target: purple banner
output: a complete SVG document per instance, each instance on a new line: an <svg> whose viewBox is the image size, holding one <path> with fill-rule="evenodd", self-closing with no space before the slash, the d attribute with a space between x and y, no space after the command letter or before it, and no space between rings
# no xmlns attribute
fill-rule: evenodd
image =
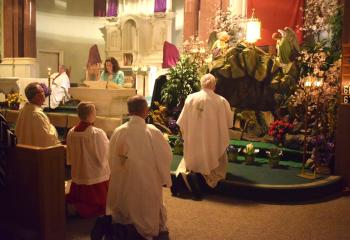
<svg viewBox="0 0 350 240"><path fill-rule="evenodd" d="M154 12L166 12L166 0L155 0L155 3Z"/></svg>
<svg viewBox="0 0 350 240"><path fill-rule="evenodd" d="M117 16L118 12L118 0L108 0L107 7L107 12L106 16L109 17L113 16Z"/></svg>

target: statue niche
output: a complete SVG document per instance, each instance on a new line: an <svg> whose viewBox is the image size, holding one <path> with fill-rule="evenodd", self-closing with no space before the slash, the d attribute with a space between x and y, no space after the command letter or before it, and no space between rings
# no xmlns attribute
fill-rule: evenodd
<svg viewBox="0 0 350 240"><path fill-rule="evenodd" d="M123 27L122 36L122 47L123 51L129 51L131 52L136 51L138 50L137 41L138 37L137 34L136 23L134 20L130 19L126 21Z"/></svg>

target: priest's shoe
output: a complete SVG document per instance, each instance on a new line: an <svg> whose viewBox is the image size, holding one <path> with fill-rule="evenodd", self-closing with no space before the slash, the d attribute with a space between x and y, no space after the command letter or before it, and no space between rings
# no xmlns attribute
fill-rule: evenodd
<svg viewBox="0 0 350 240"><path fill-rule="evenodd" d="M182 176L182 174L180 174L177 176L172 174L171 177L172 181L172 185L170 189L173 196L177 197L181 197L182 194L187 193L188 193L189 190L188 189Z"/></svg>
<svg viewBox="0 0 350 240"><path fill-rule="evenodd" d="M192 172L188 174L187 177L188 182L191 188L192 194L192 199L197 201L201 201L203 198L203 191L201 187L200 180L200 174L198 173L192 173Z"/></svg>

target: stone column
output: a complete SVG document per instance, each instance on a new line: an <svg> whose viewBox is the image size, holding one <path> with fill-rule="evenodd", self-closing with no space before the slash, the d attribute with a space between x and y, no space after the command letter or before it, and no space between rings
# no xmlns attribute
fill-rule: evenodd
<svg viewBox="0 0 350 240"><path fill-rule="evenodd" d="M4 23L3 28L4 38L4 42L3 46L4 50L4 58L2 63L0 66L0 77L37 77L39 70L36 58L36 4L35 0L3 0L3 11Z"/></svg>
<svg viewBox="0 0 350 240"><path fill-rule="evenodd" d="M198 34L201 40L207 40L209 35L212 31L212 19L216 14L217 11L221 8L222 10L226 10L229 5L229 0L201 0L200 3L199 24Z"/></svg>
<svg viewBox="0 0 350 240"><path fill-rule="evenodd" d="M4 57L7 58L19 57L23 57L36 58L36 11L35 0L4 0L4 19L7 21L4 21Z"/></svg>
<svg viewBox="0 0 350 240"><path fill-rule="evenodd" d="M349 27L350 17L350 2L348 1L344 1L344 8L343 25L344 25L343 30L342 39L342 43L350 43L350 31Z"/></svg>
<svg viewBox="0 0 350 240"><path fill-rule="evenodd" d="M198 35L199 6L199 0L185 0L184 9L184 25L183 29L184 39L188 39L190 37L194 35Z"/></svg>

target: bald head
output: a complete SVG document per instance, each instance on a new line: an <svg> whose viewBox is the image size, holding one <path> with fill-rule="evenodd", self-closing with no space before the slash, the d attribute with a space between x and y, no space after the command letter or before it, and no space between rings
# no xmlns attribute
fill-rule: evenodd
<svg viewBox="0 0 350 240"><path fill-rule="evenodd" d="M136 96L129 97L127 101L127 103L129 115L135 115L144 118L146 118L148 114L148 108L146 99L142 96L138 95L134 95Z"/></svg>
<svg viewBox="0 0 350 240"><path fill-rule="evenodd" d="M202 89L208 89L215 90L216 82L217 82L215 77L211 74L206 74L202 76L200 80Z"/></svg>

